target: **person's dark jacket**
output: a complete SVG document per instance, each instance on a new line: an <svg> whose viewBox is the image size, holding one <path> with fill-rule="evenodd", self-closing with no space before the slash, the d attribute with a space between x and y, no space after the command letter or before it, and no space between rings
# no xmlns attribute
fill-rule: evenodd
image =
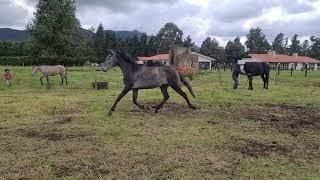
<svg viewBox="0 0 320 180"><path fill-rule="evenodd" d="M246 75L246 74L241 71L240 66L241 65L237 64L234 69L232 75L232 77L238 78L239 74Z"/></svg>

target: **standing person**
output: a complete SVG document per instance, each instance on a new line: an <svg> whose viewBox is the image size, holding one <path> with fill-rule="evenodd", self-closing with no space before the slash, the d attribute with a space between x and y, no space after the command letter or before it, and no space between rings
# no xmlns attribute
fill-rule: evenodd
<svg viewBox="0 0 320 180"><path fill-rule="evenodd" d="M14 76L10 70L9 69L5 69L5 73L3 75L3 79L4 79L7 86L7 87L11 87L12 81L13 76Z"/></svg>
<svg viewBox="0 0 320 180"><path fill-rule="evenodd" d="M240 66L239 64L236 64L233 71L232 76L232 78L234 82L233 89L236 95L237 94L238 84L239 86L238 80L239 74L246 75L246 74L241 71Z"/></svg>

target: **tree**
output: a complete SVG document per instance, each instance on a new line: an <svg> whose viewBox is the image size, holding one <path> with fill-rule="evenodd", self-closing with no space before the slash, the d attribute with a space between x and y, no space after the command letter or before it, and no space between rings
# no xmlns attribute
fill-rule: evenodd
<svg viewBox="0 0 320 180"><path fill-rule="evenodd" d="M305 40L302 45L301 48L301 54L304 56L310 56L310 45L309 40Z"/></svg>
<svg viewBox="0 0 320 180"><path fill-rule="evenodd" d="M263 54L267 52L270 48L270 45L267 40L265 35L259 27L255 28L252 28L246 36L247 36L247 40L245 43L247 47L249 55L250 54Z"/></svg>
<svg viewBox="0 0 320 180"><path fill-rule="evenodd" d="M148 54L148 38L146 33L143 33L140 38L140 50L141 48L140 53L139 55L142 56L147 56Z"/></svg>
<svg viewBox="0 0 320 180"><path fill-rule="evenodd" d="M279 54L287 54L287 39L285 38L283 33L279 33L275 38L272 44L272 49L278 53Z"/></svg>
<svg viewBox="0 0 320 180"><path fill-rule="evenodd" d="M159 32L156 36L156 45L159 53L168 53L170 49L175 48L173 47L181 46L182 44L182 38L183 34L182 30L179 29L178 26L173 23L168 23L162 28L161 28Z"/></svg>
<svg viewBox="0 0 320 180"><path fill-rule="evenodd" d="M74 0L39 0L37 5L34 19L28 24L27 29L31 34L32 40L34 47L34 55L39 56L45 55L58 56L65 56L74 57L78 56L83 52L84 44L83 38L81 35L80 24L75 14L76 11L75 2Z"/></svg>
<svg viewBox="0 0 320 180"><path fill-rule="evenodd" d="M301 54L301 49L300 40L298 40L298 34L296 34L292 37L291 41L290 50L290 54L296 53Z"/></svg>
<svg viewBox="0 0 320 180"><path fill-rule="evenodd" d="M152 56L158 54L156 44L156 37L152 35L150 38L148 43L148 47L147 56Z"/></svg>
<svg viewBox="0 0 320 180"><path fill-rule="evenodd" d="M310 56L313 58L320 60L320 37L311 36L311 38L310 39L312 44L311 45L310 52Z"/></svg>
<svg viewBox="0 0 320 180"><path fill-rule="evenodd" d="M106 51L108 49L118 49L118 44L117 39L114 32L110 30L108 30L105 32L104 41L104 51Z"/></svg>
<svg viewBox="0 0 320 180"><path fill-rule="evenodd" d="M184 47L191 48L195 45L192 41L191 37L188 35L183 41L182 46Z"/></svg>
<svg viewBox="0 0 320 180"><path fill-rule="evenodd" d="M219 46L219 44L217 40L213 38L212 40L210 37L207 37L203 42L200 49L200 53L204 55L208 56L217 60L217 62L226 62L226 58L225 49L223 47Z"/></svg>
<svg viewBox="0 0 320 180"><path fill-rule="evenodd" d="M137 35L136 35L132 38L128 38L127 41L127 52L131 55L135 57L139 56L141 54L140 51L141 50L139 46L140 44L139 39Z"/></svg>
<svg viewBox="0 0 320 180"><path fill-rule="evenodd" d="M240 38L238 37L233 40L235 41L229 41L226 46L225 50L227 58L227 62L229 63L233 63L243 58L245 53L245 48L240 41Z"/></svg>
<svg viewBox="0 0 320 180"><path fill-rule="evenodd" d="M99 61L100 61L104 58L105 54L104 44L105 36L103 25L100 23L96 33L94 37L94 49L96 53L96 55Z"/></svg>

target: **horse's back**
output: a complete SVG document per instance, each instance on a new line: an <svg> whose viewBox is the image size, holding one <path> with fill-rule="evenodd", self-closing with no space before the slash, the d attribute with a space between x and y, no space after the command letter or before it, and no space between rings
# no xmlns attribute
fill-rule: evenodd
<svg viewBox="0 0 320 180"><path fill-rule="evenodd" d="M260 75L269 73L270 68L268 64L264 62L246 62L244 66L244 71L248 74L250 74L254 76L258 76Z"/></svg>
<svg viewBox="0 0 320 180"><path fill-rule="evenodd" d="M42 72L51 76L54 76L59 74L62 75L66 75L66 68L64 66L60 65L55 65L53 66L42 66L41 69L42 67Z"/></svg>

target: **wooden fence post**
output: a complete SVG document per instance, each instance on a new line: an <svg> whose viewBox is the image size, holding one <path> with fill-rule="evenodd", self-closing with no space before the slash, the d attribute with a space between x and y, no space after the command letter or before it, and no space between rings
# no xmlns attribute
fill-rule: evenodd
<svg viewBox="0 0 320 180"><path fill-rule="evenodd" d="M305 63L305 77L307 77L308 71L307 73L308 69L308 63Z"/></svg>

